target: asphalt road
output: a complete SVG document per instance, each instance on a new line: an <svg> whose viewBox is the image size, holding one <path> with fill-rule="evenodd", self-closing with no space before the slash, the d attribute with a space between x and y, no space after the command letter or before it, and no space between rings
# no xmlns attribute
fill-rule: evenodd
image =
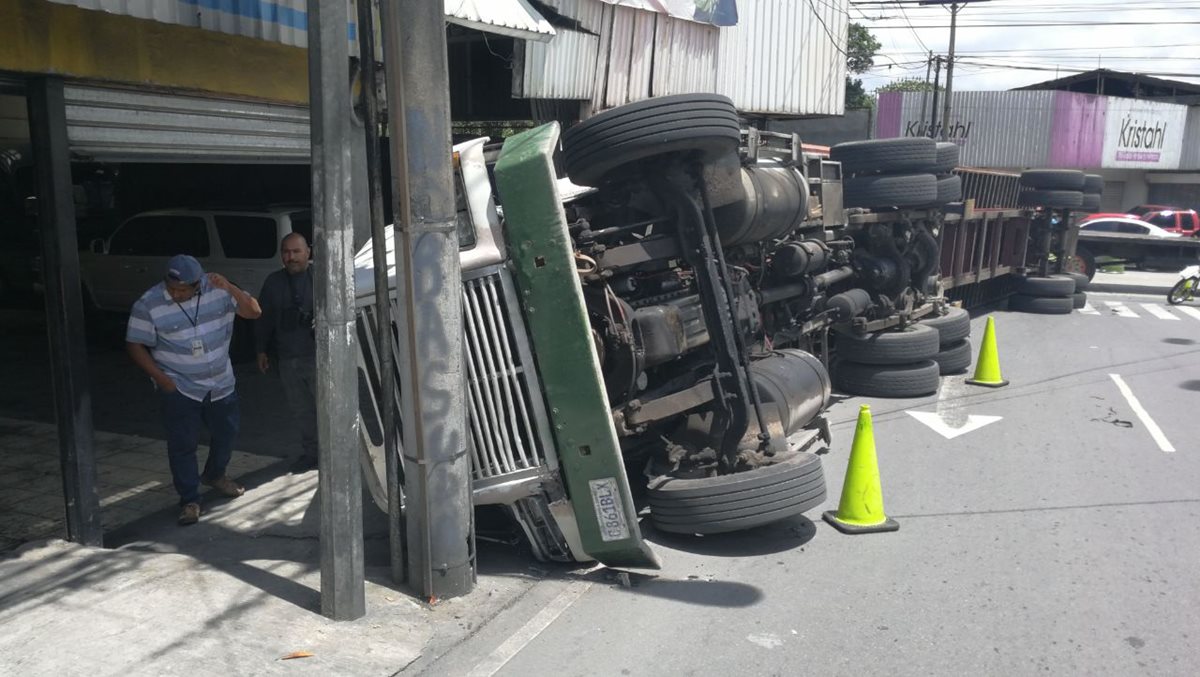
<svg viewBox="0 0 1200 677"><path fill-rule="evenodd" d="M514 604L441 658L409 667L425 674L696 675L1028 675L1038 673L1085 675L1194 675L1200 662L1200 463L1194 441L1200 434L1195 398L1200 386L1200 318L1166 308L1164 298L1092 294L1090 313L1051 317L995 312L1002 372L1012 385L991 391L950 380L939 396L910 400L845 399L830 409L836 442L824 460L829 488L827 504L803 518L727 537L685 538L647 532L665 562L663 571L632 575L627 588L608 571L583 573L554 570ZM897 533L845 537L819 519L820 511L836 507L859 406L871 404L887 513L902 524ZM939 413L951 422L979 414L1003 419L949 440L907 413L911 410ZM1157 441L1110 374L1117 374L1162 433ZM977 352L985 316L974 318L972 339Z"/></svg>

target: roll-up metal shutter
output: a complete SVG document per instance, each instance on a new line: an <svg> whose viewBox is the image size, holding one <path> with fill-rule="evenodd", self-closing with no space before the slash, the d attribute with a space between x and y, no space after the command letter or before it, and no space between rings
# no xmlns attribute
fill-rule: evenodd
<svg viewBox="0 0 1200 677"><path fill-rule="evenodd" d="M113 162L295 163L310 162L309 114L306 107L252 102L148 91L68 85L65 90L68 137L72 153L78 157Z"/></svg>

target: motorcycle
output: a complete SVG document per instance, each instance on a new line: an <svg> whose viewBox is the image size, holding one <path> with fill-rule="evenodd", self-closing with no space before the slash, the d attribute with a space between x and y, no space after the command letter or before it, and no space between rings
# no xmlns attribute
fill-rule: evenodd
<svg viewBox="0 0 1200 677"><path fill-rule="evenodd" d="M1173 287L1168 294L1168 302L1172 305L1178 305L1187 301L1193 301L1198 286L1200 286L1200 265L1192 265L1179 272L1180 279Z"/></svg>

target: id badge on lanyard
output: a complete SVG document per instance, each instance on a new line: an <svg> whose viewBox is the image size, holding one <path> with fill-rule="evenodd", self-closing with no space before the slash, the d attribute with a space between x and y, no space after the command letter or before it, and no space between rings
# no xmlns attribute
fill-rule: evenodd
<svg viewBox="0 0 1200 677"><path fill-rule="evenodd" d="M204 355L204 345L202 339L197 337L192 339L191 345L193 357L200 357Z"/></svg>

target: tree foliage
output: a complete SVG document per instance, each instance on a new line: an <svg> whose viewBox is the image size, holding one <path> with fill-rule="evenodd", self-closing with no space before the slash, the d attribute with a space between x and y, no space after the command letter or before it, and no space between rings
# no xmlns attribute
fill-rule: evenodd
<svg viewBox="0 0 1200 677"><path fill-rule="evenodd" d="M932 83L919 78L903 78L881 86L876 91L880 93L887 92L932 92L935 88ZM936 91L943 91L944 87L938 86Z"/></svg>
<svg viewBox="0 0 1200 677"><path fill-rule="evenodd" d="M855 23L849 23L846 55L847 59L847 70L849 74L862 74L871 68L874 64L874 56L881 47L881 43L862 25ZM856 78L852 79L847 75L845 89L845 108L861 108L873 106L873 98L867 95L861 79Z"/></svg>

